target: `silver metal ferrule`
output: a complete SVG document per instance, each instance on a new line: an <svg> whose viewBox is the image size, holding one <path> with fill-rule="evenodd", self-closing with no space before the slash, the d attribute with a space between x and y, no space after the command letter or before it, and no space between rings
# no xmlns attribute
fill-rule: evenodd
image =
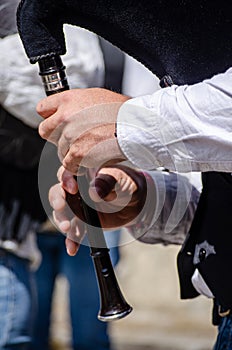
<svg viewBox="0 0 232 350"><path fill-rule="evenodd" d="M64 75L59 72L55 72L50 74L44 75L42 75L42 80L45 90L49 92L63 89L67 84L66 78L64 78Z"/></svg>

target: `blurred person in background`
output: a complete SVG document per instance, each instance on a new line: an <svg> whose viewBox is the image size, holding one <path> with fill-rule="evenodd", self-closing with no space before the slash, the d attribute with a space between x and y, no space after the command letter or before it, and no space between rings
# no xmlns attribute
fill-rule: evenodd
<svg viewBox="0 0 232 350"><path fill-rule="evenodd" d="M144 6L143 2L100 2L95 12L95 2L90 5L84 1L60 1L56 13L59 21L51 33L57 32L56 41L51 47L39 44L31 46L27 38L39 36L40 31L47 40L51 37L48 14L57 9L54 1L46 2L46 12L41 4L37 3L36 12L31 12L30 0L25 0L18 17L23 40L29 56L33 58L50 52L51 48L60 55L65 48L61 39L62 23L67 22L79 24L79 12L87 14L87 20L81 22L85 27L92 29L139 59L158 75L163 89L150 95L132 99L125 95L115 94L108 90L102 89L74 90L44 99L37 106L37 111L45 119L40 125L39 131L41 136L57 145L59 155L63 165L72 174L76 174L80 165L87 167L100 167L108 161L111 165L120 161L130 160L137 168L151 170L161 166L171 171L185 172L192 171L201 171L203 187L198 206L189 234L177 257L181 299L193 298L202 293L216 301L213 323L219 325L219 343L216 347L231 347L232 282L226 272L231 264L232 250L231 230L232 186L231 138L232 124L231 114L232 102L231 82L232 78L231 58L232 24L228 2L190 2L176 1L171 6L163 1L150 1ZM107 117L110 123L106 124L103 103L110 107L117 102L117 109L110 108ZM35 31L27 36L22 33L27 31L29 24L35 24ZM111 215L102 216L102 223L108 227ZM67 184L63 182L66 190L74 193L74 184ZM64 205L63 200L65 196L60 187L60 204ZM82 130L92 123L93 127L83 134ZM59 174L59 180L69 177L67 173ZM138 186L142 192L146 192L146 188ZM131 212L133 203L126 209ZM69 225L64 222L66 233ZM134 206L134 214L138 213L138 209ZM96 116L96 110L103 111ZM126 217L119 224L124 225ZM108 153L104 152L107 144ZM116 179L120 186L120 178ZM61 14L60 8L65 10Z"/></svg>
<svg viewBox="0 0 232 350"><path fill-rule="evenodd" d="M30 348L32 337L34 320L37 314L36 307L37 302L35 272L41 261L41 254L38 249L35 232L40 230L41 224L46 222L47 216L41 203L38 185L38 170L40 155L45 142L38 136L37 127L41 120L35 110L36 102L44 96L41 80L36 67L29 65L17 32L15 20L15 14L18 0L5 1L0 0L0 124L0 153L1 175L0 202L0 325L0 349L16 349L25 350ZM69 50L65 61L68 67L70 84L77 87L104 86L104 63L98 39L95 35L81 29L67 27L67 33ZM79 279L79 286L83 277L83 284L80 296L80 305L91 290L92 299L86 300L87 305L96 309L96 301L98 297L98 293L92 264L87 247L84 246L82 258L85 264L78 264L78 274L75 270L75 257L68 272L73 273L72 280ZM93 310L88 319L95 331L95 335L102 341L102 346L98 349L109 349L110 343L107 332L107 325L97 320L96 314ZM49 237L44 234L44 244L50 252ZM82 341L85 347L84 341L88 342L88 334L84 334ZM74 296L76 283L72 288ZM114 262L119 259L116 253ZM93 335L90 343L93 347ZM78 291L76 291L76 299L78 299ZM80 329L79 340L82 335ZM81 316L85 319L86 313ZM87 290L83 291L86 285ZM71 264L71 260L66 262ZM89 276L85 275L90 272Z"/></svg>
<svg viewBox="0 0 232 350"><path fill-rule="evenodd" d="M96 349L95 343L94 345L94 349ZM38 83L41 84L41 83L42 82ZM92 345L93 347L93 342ZM31 93L31 92L30 91L30 93ZM91 325L92 327L92 324Z"/></svg>
<svg viewBox="0 0 232 350"><path fill-rule="evenodd" d="M41 223L46 220L46 215L41 205L37 182L38 182L38 166L40 154L44 145L35 128L31 128L31 124L24 123L24 116L31 117L32 125L34 119L39 119L34 110L35 101L30 105L28 70L24 67L25 59L21 60L24 55L19 39L16 33L15 12L18 1L1 1L0 0L0 164L1 168L0 181L0 349L12 349L27 350L31 339L33 319L35 314L35 302L36 290L33 271L37 268L40 261L40 253L36 244L35 230L39 228ZM28 105L33 106L28 112ZM34 111L34 118L31 114Z"/></svg>
<svg viewBox="0 0 232 350"><path fill-rule="evenodd" d="M4 162L9 161L13 162L13 170L11 174L2 167L2 192L7 200L8 213L14 214L13 205L9 207L8 203L11 197L9 190L20 191L19 202L23 199L27 206L27 211L21 213L25 237L30 237L30 249L24 253L22 247L29 239L23 237L22 244L15 244L15 239L7 235L6 243L3 237L2 248L4 274L7 272L14 277L11 286L4 284L1 304L4 308L1 313L2 325L1 329L2 349L12 347L20 349L28 349L31 340L33 320L36 316L36 321L34 329L33 349L39 348L45 350L49 343L49 324L52 290L56 274L60 271L66 273L70 283L70 302L76 297L76 306L88 306L84 314L76 308L71 307L71 313L73 333L73 347L98 350L111 348L107 330L107 324L97 320L96 315L98 304L98 295L92 263L89 257L89 249L84 244L80 249L81 257L70 258L70 265L65 265L64 250L60 251L60 242L65 240L57 231L50 230L43 232L39 229L41 222L47 219L39 200L39 195L37 185L37 177L39 157L44 143L37 135L37 128L41 119L35 112L36 103L44 94L40 78L36 67L29 65L25 56L14 25L10 32L4 31L1 42L1 80L0 101L5 120L5 115L15 122L10 129L13 133L10 143L9 139L2 139L2 152L4 156ZM68 54L64 60L67 69L70 85L82 87L105 85L112 89L112 71L117 77L118 85L130 94L136 95L135 89L131 91L136 85L138 90L139 84L132 80L129 87L129 79L124 77L124 83L118 80L117 66L123 64L122 57L105 55L106 67L106 75L104 84L104 70L101 53L96 38L82 30L75 35L79 29L67 27L67 36ZM35 294L34 273L31 269L31 261L37 268L41 257L36 245L35 231L38 232L38 242L43 258L36 279L39 287L38 292L38 315L35 311ZM17 302L14 309L5 309L8 291L15 289L14 298ZM16 9L6 4L0 9L5 11L1 19L7 20L7 12L13 20L12 12ZM30 225L31 230L25 224L28 220L29 211L34 211L38 219ZM22 133L28 135L22 152L24 159L19 158L19 153ZM51 249L61 252L61 260L50 254ZM41 277L45 269L51 279L46 281L43 274L43 287L41 287ZM111 51L105 42L100 40L103 52ZM118 250L114 248L113 265L118 261ZM4 262L10 259L14 261L11 268ZM54 261L49 271L47 263L50 258ZM57 248L53 247L55 235L57 239ZM1 215L5 225L7 222L5 216ZM5 226L10 229L13 224L11 222ZM12 144L12 153L8 152L10 144ZM69 46L70 37L75 41ZM8 128L8 124L2 124L2 128ZM91 48L94 53L94 59L90 54ZM130 58L126 56L125 67ZM19 275L20 268L23 272L24 276ZM124 76L128 74L129 70L125 69ZM15 164L24 169L19 171ZM129 76L135 79L135 72ZM17 214L16 228L18 224L19 217ZM78 280L78 276L85 277L82 284L82 277ZM22 228L19 233L22 240ZM88 287L84 292L85 282ZM88 286L92 280L92 288ZM29 285L32 290L28 294ZM112 57L117 57L116 63ZM154 85L156 88L156 81L154 77ZM153 89L153 79L150 87ZM114 235L116 241L120 238ZM81 288L79 292L74 287ZM13 218L9 214L9 221ZM29 172L27 168L33 167ZM75 269L76 259L78 262ZM42 346L40 340L44 341ZM138 64L137 69L141 68ZM91 291L91 300L89 297Z"/></svg>

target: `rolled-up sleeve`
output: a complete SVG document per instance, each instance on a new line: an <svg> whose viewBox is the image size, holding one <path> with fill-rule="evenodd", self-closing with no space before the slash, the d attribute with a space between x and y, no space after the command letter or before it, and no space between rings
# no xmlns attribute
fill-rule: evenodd
<svg viewBox="0 0 232 350"><path fill-rule="evenodd" d="M152 170L161 166L173 171L183 172L196 171L217 171L232 172L232 119L231 115L232 107L232 68L198 84L179 86L174 85L160 90L153 94L132 99L123 104L119 111L117 122L117 131L119 146L127 158L136 166L143 169Z"/></svg>
<svg viewBox="0 0 232 350"><path fill-rule="evenodd" d="M130 226L128 229L134 238L142 242L152 244L160 243L165 245L170 244L182 244L188 232L193 219L198 202L200 194L199 190L191 183L187 177L179 174L160 171L147 172L147 198L142 212L135 225Z"/></svg>

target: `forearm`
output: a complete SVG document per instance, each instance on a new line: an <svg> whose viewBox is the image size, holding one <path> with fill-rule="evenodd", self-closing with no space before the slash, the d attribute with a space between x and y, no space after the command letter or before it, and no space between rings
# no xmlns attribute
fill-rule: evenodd
<svg viewBox="0 0 232 350"><path fill-rule="evenodd" d="M219 171L232 172L231 152L232 146L232 120L231 116L232 102L232 68L223 74L216 75L212 79L190 86L174 86L160 90L154 94L130 100L123 105L119 111L117 128L118 140L120 147L129 160L138 167L151 170L161 166L173 171L183 172L196 171Z"/></svg>

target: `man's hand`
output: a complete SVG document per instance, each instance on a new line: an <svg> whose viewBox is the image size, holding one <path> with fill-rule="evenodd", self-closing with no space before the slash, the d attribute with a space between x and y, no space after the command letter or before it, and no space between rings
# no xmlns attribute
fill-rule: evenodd
<svg viewBox="0 0 232 350"><path fill-rule="evenodd" d="M96 174L92 174L93 178L90 184L89 193L91 198L96 204L96 208L99 214L100 221L103 229L112 229L119 227L131 225L135 222L143 207L146 199L147 191L147 186L144 174L122 165L117 165L113 167L106 167L99 170ZM83 213L81 208L80 197L76 196L75 209L76 216L68 206L66 200L66 192L73 194L78 194L78 186L76 181L71 173L61 167L58 172L58 178L60 182L51 188L49 192L49 201L54 210L53 215L55 223L60 231L64 232L67 236L66 243L67 250L70 255L74 255L77 251L85 232L85 225Z"/></svg>
<svg viewBox="0 0 232 350"><path fill-rule="evenodd" d="M106 164L114 164L126 159L118 145L115 135L115 125L117 118L118 111L122 104L130 98L128 97L105 89L97 88L91 88L89 89L74 89L50 96L39 102L37 106L37 111L45 120L40 124L39 131L41 137L57 145L58 149L58 155L64 167L75 175L80 165L89 168L99 168Z"/></svg>

